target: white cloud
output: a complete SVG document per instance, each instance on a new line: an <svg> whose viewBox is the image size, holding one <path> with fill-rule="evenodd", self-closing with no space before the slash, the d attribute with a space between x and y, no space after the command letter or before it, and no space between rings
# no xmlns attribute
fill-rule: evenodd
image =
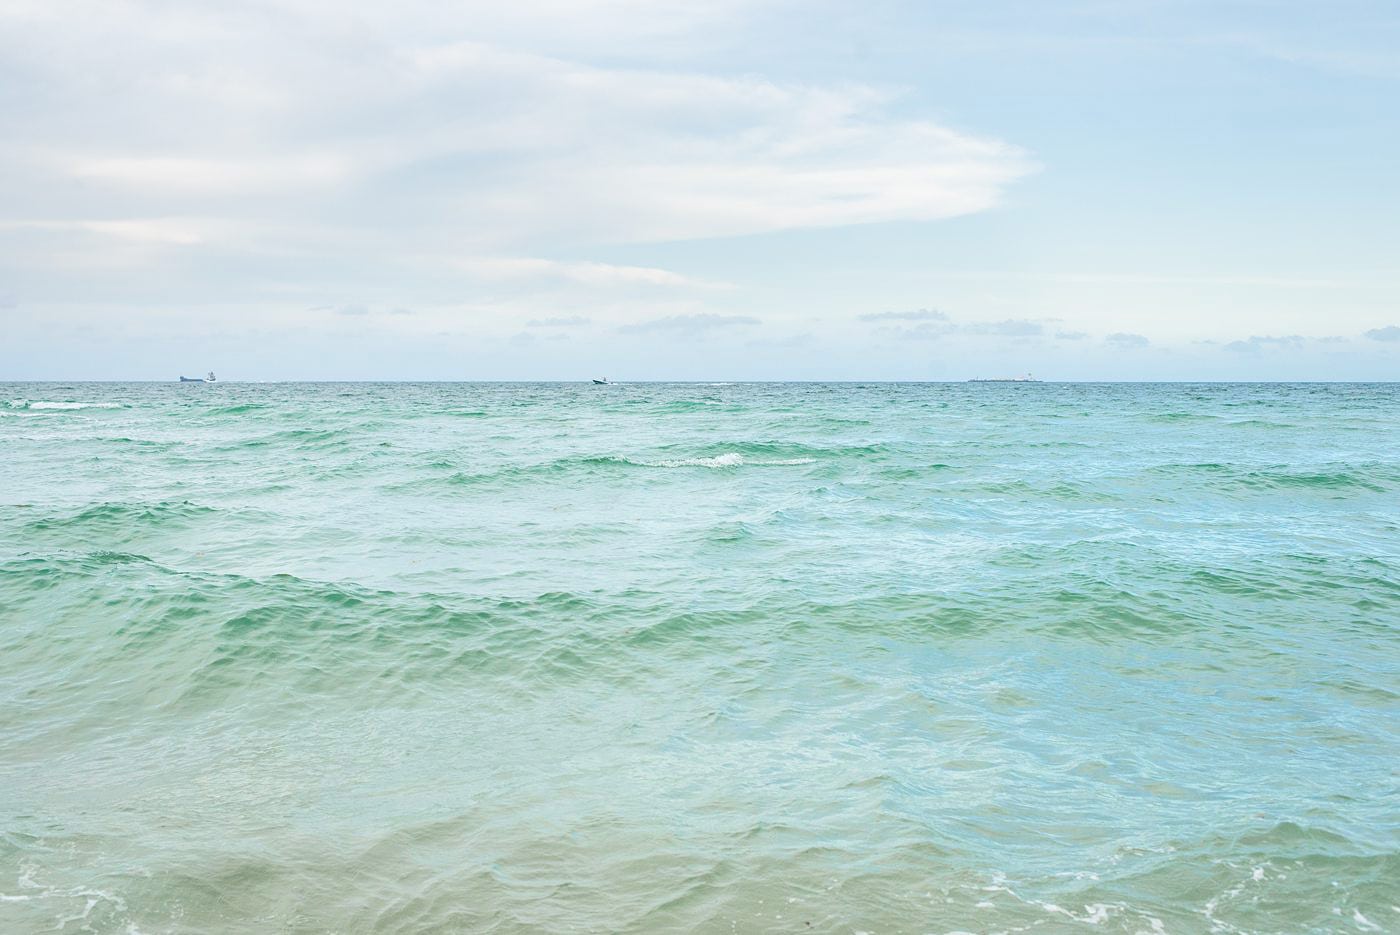
<svg viewBox="0 0 1400 935"><path fill-rule="evenodd" d="M972 323L962 326L960 330L969 334L1019 337L1038 336L1044 332L1044 326L1041 322L1018 319L1008 319L1000 321Z"/></svg>
<svg viewBox="0 0 1400 935"><path fill-rule="evenodd" d="M1045 333L1044 321L1021 319L1009 319L993 321L954 322L945 312L921 310L913 312L892 312L860 315L861 321L911 321L919 323L911 327L883 325L875 329L876 333L896 340L933 340L956 335L1025 338L1039 337Z"/></svg>
<svg viewBox="0 0 1400 935"><path fill-rule="evenodd" d="M445 242L492 251L541 243L586 245L702 238L881 221L943 218L985 210L1033 166L1016 148L890 111L887 93L852 85L817 86L712 74L590 64L569 56L594 50L610 33L613 53L627 37L670 36L742 17L754 3L710 5L610 0L493 5L288 3L254 9L233 4L184 7L132 0L125 3L15 3L0 18L0 45L13 87L37 104L7 112L8 142L0 142L0 192L41 220L72 221L76 211L120 220L136 204L165 216L225 218L267 228L305 250L325 225L391 237L398 250ZM581 282L666 279L665 271L632 274L629 267L571 264L548 271ZM573 28L594 37L572 44L562 39Z"/></svg>
<svg viewBox="0 0 1400 935"><path fill-rule="evenodd" d="M712 313L695 314L670 316L642 322L623 325L617 330L628 333L664 333L682 335L695 335L720 329L757 325L761 323L758 319L751 316L733 315L723 315Z"/></svg>
<svg viewBox="0 0 1400 935"><path fill-rule="evenodd" d="M476 257L458 261L457 266L477 277L485 279L560 279L578 284L594 286L620 286L635 285L689 287L716 287L724 285L688 277L665 269L589 262L570 262L528 257Z"/></svg>
<svg viewBox="0 0 1400 935"><path fill-rule="evenodd" d="M132 218L119 220L80 220L62 221L40 220L0 220L0 229L90 233L121 240L170 245L191 245L203 242L206 236L198 223L188 219Z"/></svg>
<svg viewBox="0 0 1400 935"><path fill-rule="evenodd" d="M104 182L140 191L156 190L165 193L211 193L284 192L302 190L307 186L336 186L350 177L352 161L334 152L318 155L286 154L270 158L250 157L237 160L222 158L146 156L71 160L69 171L76 179Z"/></svg>
<svg viewBox="0 0 1400 935"><path fill-rule="evenodd" d="M566 328L585 327L591 323L591 319L583 316L565 316L539 319L532 319L526 322L526 328Z"/></svg>
<svg viewBox="0 0 1400 935"><path fill-rule="evenodd" d="M945 321L949 318L945 312L929 309L918 309L907 311L891 311L875 313L866 313L858 316L861 321L882 321L889 320L912 321Z"/></svg>
<svg viewBox="0 0 1400 935"><path fill-rule="evenodd" d="M1271 335L1252 335L1247 338L1226 343L1224 349L1239 353L1256 353L1266 349L1296 348L1303 345L1308 339L1298 335L1275 336Z"/></svg>

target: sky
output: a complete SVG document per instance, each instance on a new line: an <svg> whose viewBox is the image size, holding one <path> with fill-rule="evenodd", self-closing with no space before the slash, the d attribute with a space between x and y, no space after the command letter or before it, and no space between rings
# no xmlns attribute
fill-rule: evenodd
<svg viewBox="0 0 1400 935"><path fill-rule="evenodd" d="M215 370L221 379L626 380L952 380L1031 373L1048 380L1398 380L1400 371L1400 6L1393 0L861 0L544 0L368 3L357 0L3 0L0 4L0 380L167 379Z"/></svg>

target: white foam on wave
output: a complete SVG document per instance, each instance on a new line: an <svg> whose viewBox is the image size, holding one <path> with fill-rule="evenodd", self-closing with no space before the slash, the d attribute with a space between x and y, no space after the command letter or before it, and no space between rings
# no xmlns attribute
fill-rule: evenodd
<svg viewBox="0 0 1400 935"><path fill-rule="evenodd" d="M670 459L666 460L634 462L644 466L670 468L688 467L731 468L745 465L758 466L782 466L799 465L815 463L816 459L810 458L781 459L777 460L749 460L739 453L731 452L707 458Z"/></svg>
<svg viewBox="0 0 1400 935"><path fill-rule="evenodd" d="M1357 909L1353 909L1353 922L1359 927L1367 931L1384 931L1381 927L1367 918Z"/></svg>
<svg viewBox="0 0 1400 935"><path fill-rule="evenodd" d="M32 864L24 864L17 879L18 889L31 891L29 893L0 894L0 902L63 901L82 900L84 905L81 910L56 917L55 930L62 930L71 922L89 922L92 912L99 904L107 903L123 914L127 912L127 903L122 896L91 887L80 885L66 889L43 883L34 878L38 868ZM81 928L91 931L90 926L85 924ZM127 931L134 931L131 925Z"/></svg>
<svg viewBox="0 0 1400 935"><path fill-rule="evenodd" d="M46 401L13 400L6 404L9 408L16 409L43 410L72 410L95 409L116 409L125 408L125 404L114 402L94 402L88 403L80 402Z"/></svg>
<svg viewBox="0 0 1400 935"><path fill-rule="evenodd" d="M1048 913L1063 915L1078 922L1089 925L1099 925L1109 920L1111 911L1115 909L1122 910L1123 906L1098 903L1084 905L1082 914L1076 913L1051 902L1031 900L1031 903L1038 906Z"/></svg>

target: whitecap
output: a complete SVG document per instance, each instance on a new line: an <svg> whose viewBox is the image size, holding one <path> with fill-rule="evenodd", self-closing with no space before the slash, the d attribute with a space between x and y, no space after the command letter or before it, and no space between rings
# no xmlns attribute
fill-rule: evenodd
<svg viewBox="0 0 1400 935"><path fill-rule="evenodd" d="M670 459L658 461L647 461L633 462L643 466L668 468L689 467L730 468L744 465L759 466L785 466L809 464L814 463L816 459L810 458L781 459L777 460L749 460L737 452L730 452L712 457L704 458Z"/></svg>
<svg viewBox="0 0 1400 935"><path fill-rule="evenodd" d="M1353 909L1353 920L1356 925L1361 928L1368 931L1382 931L1381 926L1377 925L1367 918L1357 909Z"/></svg>

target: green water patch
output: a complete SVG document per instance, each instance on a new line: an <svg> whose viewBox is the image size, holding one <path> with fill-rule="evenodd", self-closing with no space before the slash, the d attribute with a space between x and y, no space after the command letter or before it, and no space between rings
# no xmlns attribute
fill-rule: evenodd
<svg viewBox="0 0 1400 935"><path fill-rule="evenodd" d="M264 403L246 402L242 403L211 407L205 410L205 414L212 416L240 416L249 414L274 412L278 411L272 404Z"/></svg>
<svg viewBox="0 0 1400 935"><path fill-rule="evenodd" d="M449 474L393 482L384 486L384 490L405 493L449 493L454 489L485 487L523 486L538 482L559 481L582 481L590 478L626 485L638 469L716 469L722 471L770 468L798 468L820 463L820 459L810 456L772 457L765 454L747 455L735 450L722 450L717 453L674 458L613 455L579 455L532 463L500 465L477 471L456 470ZM426 463L423 467L440 470L456 467L453 462L436 459Z"/></svg>
<svg viewBox="0 0 1400 935"><path fill-rule="evenodd" d="M1393 475L1393 469L1370 471L1362 469L1304 472L1280 469L1243 472L1238 478L1238 483L1245 487L1273 489L1295 489L1349 492L1355 490L1382 493L1395 489L1396 479Z"/></svg>
<svg viewBox="0 0 1400 935"><path fill-rule="evenodd" d="M121 400L124 411L0 409L0 848L0 931L689 931L1366 932L1394 926L1400 554L1395 386L771 385L750 387L502 385L8 386L0 398L49 401ZM122 440L171 439L168 451Z"/></svg>
<svg viewBox="0 0 1400 935"><path fill-rule="evenodd" d="M218 509L188 501L159 501L150 503L107 503L95 505L72 512L46 516L26 523L24 528L31 533L64 532L76 535L103 535L118 534L124 537L138 536L146 532L177 526L186 526L219 514Z"/></svg>
<svg viewBox="0 0 1400 935"><path fill-rule="evenodd" d="M1353 464L1329 464L1313 470L1303 470L1282 465L1259 466L1255 464L1209 461L1164 463L1147 467L1141 476L1169 485L1166 489L1185 494L1193 488L1223 492L1286 492L1354 494L1359 493L1384 493L1400 490L1400 464L1373 461Z"/></svg>
<svg viewBox="0 0 1400 935"><path fill-rule="evenodd" d="M264 449L286 449L290 451L315 451L322 452L338 448L349 447L357 437L362 437L359 428L344 427L340 428L301 428L287 429L241 440L221 446L218 450L229 451Z"/></svg>
<svg viewBox="0 0 1400 935"><path fill-rule="evenodd" d="M652 602L619 603L566 592L546 592L527 599L470 599L459 596L385 590L278 575L262 578L181 571L126 553L97 552L0 563L0 591L10 609L37 624L11 645L13 663L41 666L44 653L78 636L73 627L79 619L102 619L102 628L83 631L102 650L66 669L61 696L67 698L87 684L94 692L91 701L131 692L173 713L258 699L275 705L318 693L340 694L352 683L365 703L410 699L419 691L440 692L446 684L490 677L529 693L540 690L540 679L556 683L585 677L630 678L625 649L637 643L637 619L655 610ZM90 682L76 670L108 668L115 681ZM60 687L46 674L35 687L42 696L44 684Z"/></svg>

